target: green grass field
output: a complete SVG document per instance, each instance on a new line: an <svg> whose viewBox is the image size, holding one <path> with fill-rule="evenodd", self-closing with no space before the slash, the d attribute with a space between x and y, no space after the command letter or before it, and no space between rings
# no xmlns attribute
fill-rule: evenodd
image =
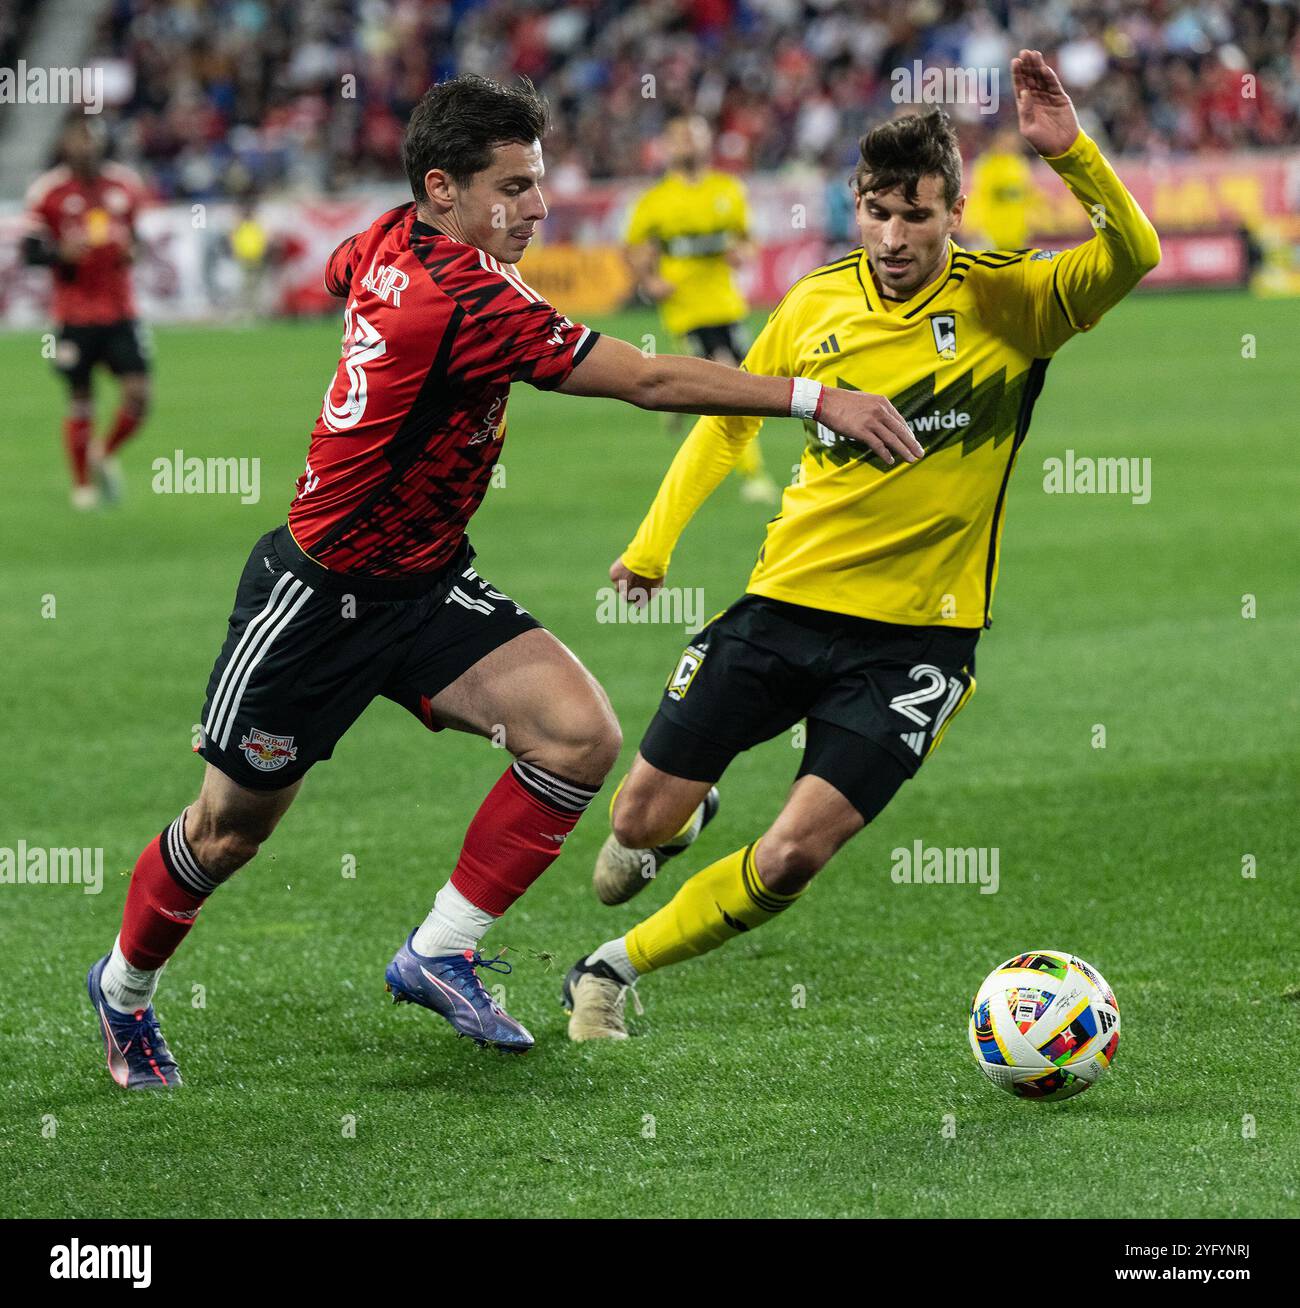
<svg viewBox="0 0 1300 1308"><path fill-rule="evenodd" d="M739 759L724 781L722 813L690 855L632 905L610 911L594 901L588 874L605 829L600 801L554 867L485 943L511 946L506 1002L539 1039L527 1059L476 1050L427 1013L387 1003L383 966L451 869L468 818L504 763L482 740L425 733L397 707L378 701L310 781L267 848L214 899L166 974L157 1005L188 1085L172 1096L123 1095L108 1080L84 987L85 968L112 943L136 853L194 794L202 771L190 738L242 564L255 538L282 519L337 347L337 323L157 332L157 409L126 460L129 498L117 512L73 516L57 437L62 397L33 333L0 337L0 365L10 381L0 461L5 528L0 587L0 846L103 846L105 889L0 885L0 1214L7 1216L828 1216L1295 1216L1300 1213L1296 961L1300 566L1293 305L1238 297L1136 298L1055 360L1011 489L995 624L980 646L980 690L917 781L823 873L797 910L705 959L645 979L635 1038L616 1047L569 1044L557 988L571 960L665 901L683 874L755 837L776 813L799 760L787 738ZM610 692L632 754L684 635L670 626L598 624L598 590L652 495L672 448L655 414L517 388L498 486L472 528L483 574L527 605L579 654ZM1124 1014L1118 1061L1101 1087L1062 1105L1022 1103L988 1085L966 1048L966 1006L987 970L1015 952L1045 945L1073 949L1107 974ZM767 511L741 503L734 480L724 485L683 540L671 578L720 610L742 590ZM174 451L262 457L262 502L150 493L150 460ZM890 850L914 842L1000 849L1001 890L893 884ZM1065 453L1150 457L1153 498L1044 494L1042 460ZM797 459L801 436L793 422L773 422L762 441L778 481ZM635 340L652 324L631 314L599 325ZM1257 337L1258 358L1241 358L1242 334Z"/></svg>

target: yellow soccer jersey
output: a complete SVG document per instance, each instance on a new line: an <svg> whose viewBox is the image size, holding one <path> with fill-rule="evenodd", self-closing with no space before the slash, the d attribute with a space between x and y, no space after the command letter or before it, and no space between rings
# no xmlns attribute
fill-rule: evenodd
<svg viewBox="0 0 1300 1308"><path fill-rule="evenodd" d="M887 467L868 451L809 421L800 469L768 531L747 590L795 604L894 623L979 628L989 622L1008 481L1050 358L1070 336L1097 323L1160 259L1157 233L1089 138L1081 133L1069 151L1048 161L1095 220L1092 239L1064 252L965 251L951 242L942 275L904 303L882 302L861 249L798 281L772 315L743 364L750 372L809 377L829 385L886 394L909 422L927 453L917 464ZM626 567L643 576L662 576L683 527L761 427L760 418L713 417L700 420L683 443L642 526L623 557Z"/></svg>
<svg viewBox="0 0 1300 1308"><path fill-rule="evenodd" d="M749 217L744 189L735 178L720 172L706 172L693 182L680 172L671 172L642 196L633 209L626 236L628 245L651 244L660 250L659 274L676 289L658 305L666 330L679 335L704 327L740 322L749 312L724 253L732 239L748 235Z"/></svg>
<svg viewBox="0 0 1300 1308"><path fill-rule="evenodd" d="M999 248L1017 250L1026 246L1034 194L1029 164L1021 155L1006 153L986 153L975 162L972 173L972 182L965 215L965 224L981 234Z"/></svg>

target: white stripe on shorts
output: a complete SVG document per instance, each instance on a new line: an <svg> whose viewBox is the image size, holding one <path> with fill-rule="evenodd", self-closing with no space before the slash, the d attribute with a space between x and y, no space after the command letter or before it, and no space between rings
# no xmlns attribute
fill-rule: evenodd
<svg viewBox="0 0 1300 1308"><path fill-rule="evenodd" d="M288 610L269 633L256 652L247 660L242 676L231 700L218 743L223 750L227 747L234 722L245 690L254 671L278 636L290 622L314 592L311 587L303 585L301 591ZM286 593L286 603L293 595L293 586ZM295 579L294 586L301 584Z"/></svg>
<svg viewBox="0 0 1300 1308"><path fill-rule="evenodd" d="M247 624L243 633L224 669L212 702L208 718L204 725L205 735L210 739L224 713L224 707L229 691L248 651L258 633L267 622L273 621L281 603L283 590L292 581L295 587L299 584L287 570L276 583L264 608Z"/></svg>
<svg viewBox="0 0 1300 1308"><path fill-rule="evenodd" d="M476 599L470 596L458 587L453 587L444 603L455 602L469 609L485 614L492 614L495 610L495 606L482 599Z"/></svg>

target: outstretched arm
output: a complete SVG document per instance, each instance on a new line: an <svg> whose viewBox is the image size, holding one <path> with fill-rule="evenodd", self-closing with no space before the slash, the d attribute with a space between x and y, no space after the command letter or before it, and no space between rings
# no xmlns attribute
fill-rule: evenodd
<svg viewBox="0 0 1300 1308"><path fill-rule="evenodd" d="M867 446L890 465L897 456L910 463L920 458L924 451L895 407L884 396L841 390L804 379L758 375L705 359L671 355L648 357L628 343L603 335L557 390L570 395L612 397L649 410L714 415L786 416L813 417L847 438Z"/></svg>
<svg viewBox="0 0 1300 1308"><path fill-rule="evenodd" d="M1011 63L1021 133L1060 177L1088 213L1095 235L1088 241L1038 265L1028 265L1050 293L1041 297L1033 328L1034 353L1048 355L1073 333L1090 328L1105 312L1119 302L1160 260L1158 233L1090 138L1080 130L1075 110L1058 77L1038 51L1023 50Z"/></svg>
<svg viewBox="0 0 1300 1308"><path fill-rule="evenodd" d="M662 584L675 541L698 508L730 471L767 416L813 417L836 432L873 450L889 465L898 457L911 464L924 452L896 408L883 396L841 390L803 379L762 375L701 359L679 356L647 357L625 342L603 336L558 389L569 394L608 396L648 409L705 414L679 450L633 543L609 571L623 595L642 603ZM746 362L755 367L754 349Z"/></svg>
<svg viewBox="0 0 1300 1308"><path fill-rule="evenodd" d="M662 586L676 541L701 505L734 468L748 444L757 437L763 419L747 417L706 417L697 422L677 452L651 506L631 543L611 566L609 575L625 598L638 603L649 599Z"/></svg>

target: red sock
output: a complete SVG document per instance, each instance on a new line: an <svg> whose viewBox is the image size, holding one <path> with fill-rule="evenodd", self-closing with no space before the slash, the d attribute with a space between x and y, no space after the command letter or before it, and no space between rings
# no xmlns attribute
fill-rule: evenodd
<svg viewBox="0 0 1300 1308"><path fill-rule="evenodd" d="M107 456L113 454L139 427L141 419L138 413L123 407L117 412L112 429L106 439L104 451Z"/></svg>
<svg viewBox="0 0 1300 1308"><path fill-rule="evenodd" d="M133 967L156 971L172 956L190 930L200 908L217 884L197 863L184 836L184 812L163 833L154 838L139 857L130 882L120 935L122 953Z"/></svg>
<svg viewBox="0 0 1300 1308"><path fill-rule="evenodd" d="M66 418L64 425L65 447L73 471L74 485L84 486L89 484L88 461L88 449L92 431L91 417L74 413Z"/></svg>
<svg viewBox="0 0 1300 1308"><path fill-rule="evenodd" d="M500 917L559 855L564 841L599 788L564 780L536 766L519 760L495 783L470 825L450 883L475 906Z"/></svg>

